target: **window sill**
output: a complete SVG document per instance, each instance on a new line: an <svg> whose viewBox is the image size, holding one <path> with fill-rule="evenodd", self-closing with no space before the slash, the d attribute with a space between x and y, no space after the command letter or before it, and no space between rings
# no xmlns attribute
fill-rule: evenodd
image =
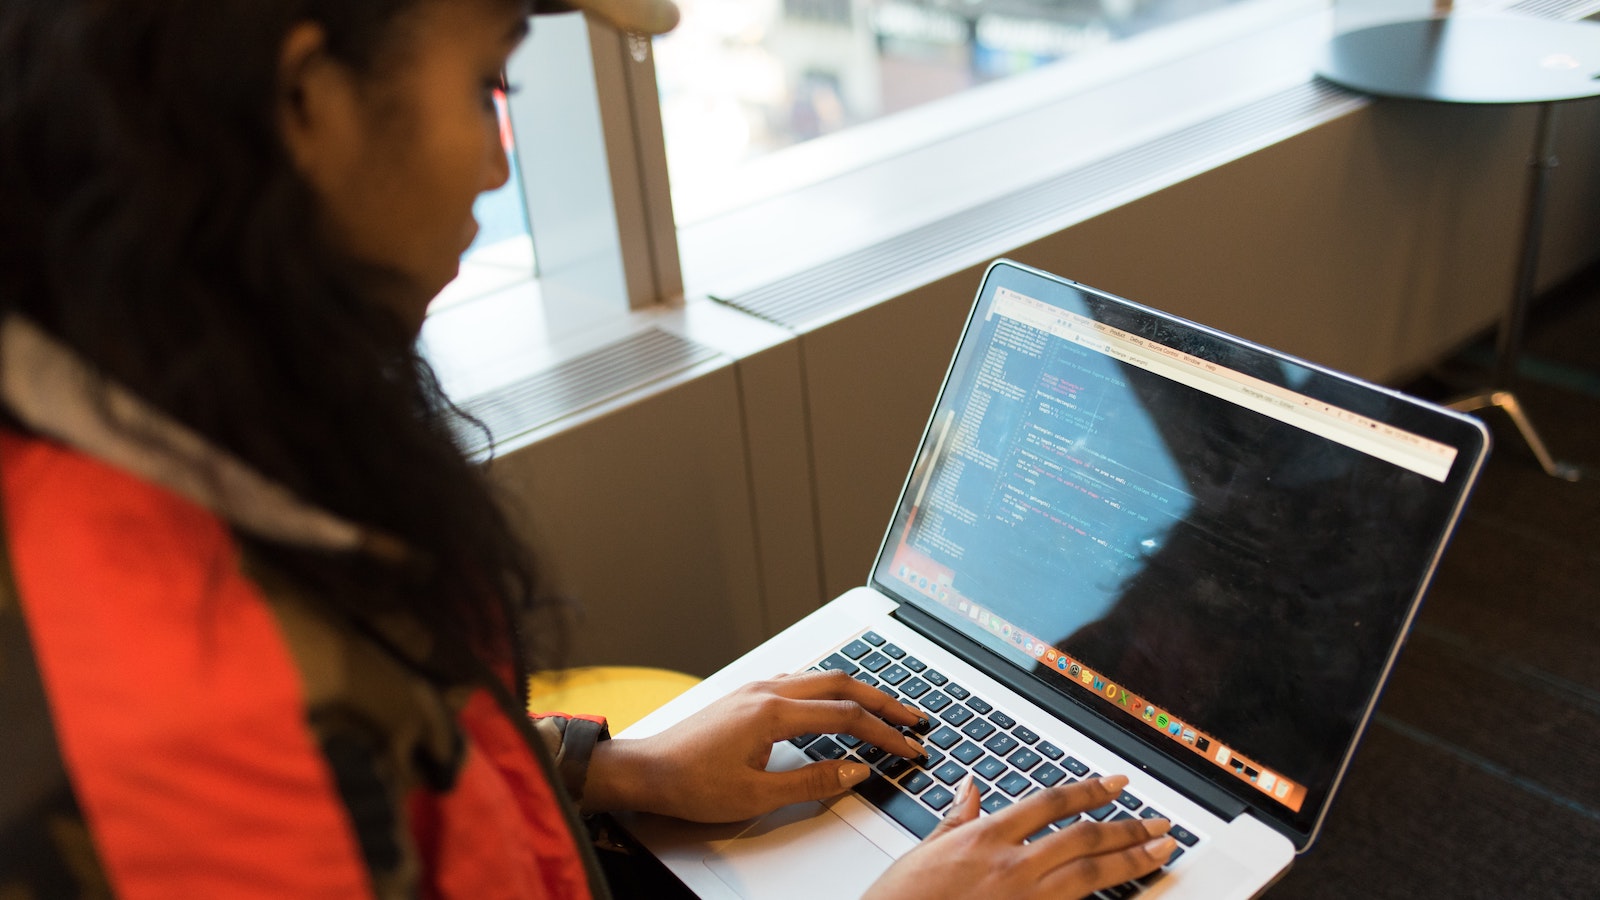
<svg viewBox="0 0 1600 900"><path fill-rule="evenodd" d="M448 398L491 425L511 421L513 428L493 428L496 455L512 451L758 353L793 338L786 330L705 299L678 306L618 314L605 305L546 297L539 282L524 279L508 287L434 308L424 325L421 345ZM519 402L534 388L552 396L536 404ZM526 408L506 412L507 402ZM477 434L468 434L469 443L477 443Z"/></svg>

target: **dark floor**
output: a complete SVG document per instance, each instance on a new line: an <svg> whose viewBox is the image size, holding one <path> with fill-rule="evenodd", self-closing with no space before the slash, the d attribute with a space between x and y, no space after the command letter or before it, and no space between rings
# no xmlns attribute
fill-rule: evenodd
<svg viewBox="0 0 1600 900"><path fill-rule="evenodd" d="M1532 323L1517 392L1557 457L1585 467L1585 479L1571 484L1543 475L1499 412L1485 412L1497 444L1387 689L1317 842L1270 895L1274 900L1305 897L1600 898L1600 272L1599 268L1541 302ZM1444 395L1492 354L1487 343L1470 349L1441 375L1410 386L1419 394Z"/></svg>

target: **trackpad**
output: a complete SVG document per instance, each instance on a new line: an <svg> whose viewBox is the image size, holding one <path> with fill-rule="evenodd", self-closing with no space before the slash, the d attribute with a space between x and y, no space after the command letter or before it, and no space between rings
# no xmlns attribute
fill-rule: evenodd
<svg viewBox="0 0 1600 900"><path fill-rule="evenodd" d="M703 862L731 889L742 897L808 900L829 896L858 897L894 860L821 803L808 802L789 806L763 817L738 837L705 857Z"/></svg>

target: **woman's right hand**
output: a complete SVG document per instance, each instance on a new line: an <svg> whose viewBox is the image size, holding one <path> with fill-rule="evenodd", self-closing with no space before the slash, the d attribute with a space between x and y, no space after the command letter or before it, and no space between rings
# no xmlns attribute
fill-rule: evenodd
<svg viewBox="0 0 1600 900"><path fill-rule="evenodd" d="M1023 841L1050 823L1102 806L1117 797L1128 782L1124 776L1111 776L1043 790L989 816L979 819L980 798L968 779L942 823L920 845L899 859L866 893L868 900L1023 897L1077 898L1152 872L1170 857L1176 843L1165 835L1171 823L1163 819L1136 819L1102 823L1086 819L1028 844Z"/></svg>

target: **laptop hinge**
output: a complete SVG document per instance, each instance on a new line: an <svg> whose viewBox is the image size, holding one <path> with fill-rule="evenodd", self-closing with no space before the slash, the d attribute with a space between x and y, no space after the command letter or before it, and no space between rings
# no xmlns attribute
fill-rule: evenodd
<svg viewBox="0 0 1600 900"><path fill-rule="evenodd" d="M1248 809L1246 804L1179 765L1163 757L1068 696L1029 676L1015 665L928 614L903 602L891 615L1008 687L1027 697L1041 707L1179 791L1214 815L1231 822Z"/></svg>

